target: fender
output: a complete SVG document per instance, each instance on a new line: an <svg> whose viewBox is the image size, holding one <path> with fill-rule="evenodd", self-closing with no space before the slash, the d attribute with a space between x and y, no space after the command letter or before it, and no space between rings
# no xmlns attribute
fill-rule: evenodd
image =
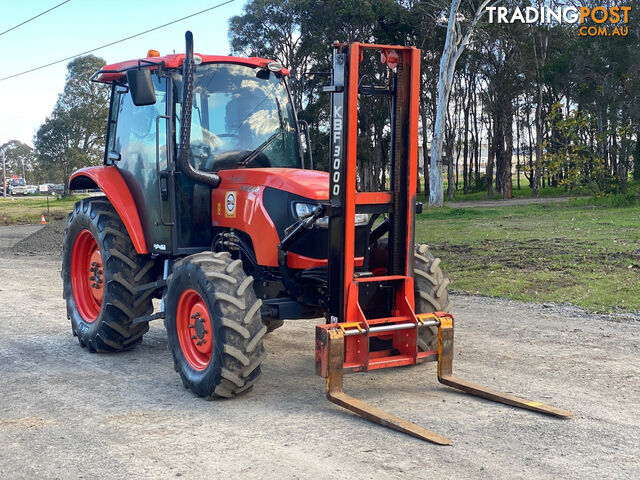
<svg viewBox="0 0 640 480"><path fill-rule="evenodd" d="M123 222L135 248L138 254L149 254L140 218L133 198L126 183L116 166L99 166L79 169L72 174L69 183L69 189L83 189L100 188L114 207Z"/></svg>

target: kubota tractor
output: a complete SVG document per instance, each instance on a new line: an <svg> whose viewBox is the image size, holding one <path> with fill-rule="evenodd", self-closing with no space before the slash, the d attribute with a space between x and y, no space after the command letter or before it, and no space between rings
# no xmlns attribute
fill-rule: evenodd
<svg viewBox="0 0 640 480"><path fill-rule="evenodd" d="M62 273L67 313L80 344L92 352L119 351L140 343L150 321L163 317L175 366L185 386L201 397L232 397L254 386L264 357L263 336L289 319L325 317L326 323L316 326L316 373L327 378L328 399L376 422L440 444L449 440L343 394L342 373L437 361L439 381L472 394L558 416L567 416L571 413L504 394L452 377L453 317L448 312L447 279L426 246L414 243L416 200L420 53L416 48L359 44L335 44L330 84L324 89L331 97L330 172L313 171L309 147L305 156L299 134L306 124L297 121L286 82L288 71L279 63L260 58L194 55L192 36L187 31L186 54L155 56L105 66L92 79L112 86L103 166L80 169L70 179L70 189L101 189L105 196L87 198L76 204L65 231ZM385 97L389 107L388 185L380 192L363 191L356 179L359 97ZM388 73L375 82L358 72L360 61L373 53L378 54ZM161 308L154 313L153 298L161 298Z"/></svg>

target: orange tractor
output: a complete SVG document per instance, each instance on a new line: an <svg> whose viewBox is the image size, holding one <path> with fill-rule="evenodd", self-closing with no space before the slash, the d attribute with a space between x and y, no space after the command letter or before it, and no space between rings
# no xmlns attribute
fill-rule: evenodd
<svg viewBox="0 0 640 480"><path fill-rule="evenodd" d="M232 397L253 387L264 358L263 336L289 319L325 317L326 323L316 326L316 373L327 378L328 399L376 422L443 445L449 440L343 394L342 373L437 361L440 382L484 398L559 416L571 413L501 393L452 377L453 317L448 312L447 279L425 245L415 245L417 159L419 74L420 51L414 48L360 44L335 44L330 84L323 89L331 96L330 172L315 171L300 136L306 125L297 120L286 82L288 71L279 63L265 59L194 55L191 32L186 33L186 54L156 56L105 66L92 79L112 85L104 166L81 169L70 178L70 189L100 188L105 196L78 201L69 217L64 242L62 274L68 318L81 346L92 352L119 351L140 343L151 320L163 318L176 369L186 387L200 397ZM386 99L389 106L389 186L382 191L363 191L356 176L359 100L367 95ZM377 86L358 70L363 57L378 53L388 73ZM161 298L160 310L154 313L153 298Z"/></svg>

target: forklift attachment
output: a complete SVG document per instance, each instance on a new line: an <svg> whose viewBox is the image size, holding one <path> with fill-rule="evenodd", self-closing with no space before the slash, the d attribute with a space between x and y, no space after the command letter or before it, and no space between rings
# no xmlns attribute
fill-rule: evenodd
<svg viewBox="0 0 640 480"><path fill-rule="evenodd" d="M443 445L447 445L451 443L448 438L393 415L385 411L345 394L343 390L344 339L344 332L340 329L333 329L328 332L328 373L326 381L326 394L328 400L353 412L370 421L424 440Z"/></svg>
<svg viewBox="0 0 640 480"><path fill-rule="evenodd" d="M433 443L447 445L451 442L446 438L345 394L343 388L343 374L437 361L438 380L445 385L486 399L559 417L570 417L573 413L536 402L532 402L457 378L452 375L454 317L446 312L421 313L416 297L423 298L416 281L415 216L418 155L417 151L420 80L420 52L413 47L353 44L334 44L334 59L330 85L324 89L331 94L331 149L329 201L325 208L328 219L328 267L327 324L316 325L316 374L326 378L327 398L332 402L376 423ZM382 95L388 97L390 117L389 185L381 191L368 191L357 185L358 106L369 95ZM385 220L370 235L369 245L380 245L378 240L385 235L386 265L382 268L360 267L355 264L355 213L383 215ZM388 69L388 82L383 86L367 85L368 75L360 73L360 63L365 69L364 54L377 52ZM437 327L437 350L424 350L433 346L423 338L436 339L425 329ZM432 270L420 274L429 276Z"/></svg>
<svg viewBox="0 0 640 480"><path fill-rule="evenodd" d="M383 326L365 328L356 321L342 324L318 325L316 331L316 372L322 376L326 376L326 394L328 400L355 413L368 420L426 441L441 445L451 445L450 439L395 416L385 411L345 394L343 390L343 373L351 371L367 371L366 367L353 370L345 362L345 355L349 354L344 340L345 336L372 334ZM572 412L560 409L537 402L529 401L452 376L453 348L453 315L441 311L432 314L418 315L422 322L413 327L438 326L438 343L437 362L438 380L443 384L470 394L490 400L563 418L572 417ZM385 368L395 366L391 361L381 367L377 365L372 368ZM405 324L394 324L402 330L406 330ZM428 316L437 320L424 321ZM390 324L385 331L390 332Z"/></svg>
<svg viewBox="0 0 640 480"><path fill-rule="evenodd" d="M509 394L485 387L475 383L458 378L452 375L453 352L453 342L454 338L453 331L453 315L440 316L440 324L438 328L438 362L437 369L439 382L450 387L460 390L466 393L497 402L554 416L564 418L568 418L573 416L572 412L564 410L538 402L529 401Z"/></svg>

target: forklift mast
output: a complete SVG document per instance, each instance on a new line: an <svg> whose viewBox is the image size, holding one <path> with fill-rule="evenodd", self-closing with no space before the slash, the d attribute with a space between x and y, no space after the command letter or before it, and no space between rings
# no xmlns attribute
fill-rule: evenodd
<svg viewBox="0 0 640 480"><path fill-rule="evenodd" d="M332 84L324 89L331 93L331 133L329 229L329 250L328 311L331 324L357 320L357 283L366 279L357 279L354 267L355 223L356 212L388 216L384 228L388 228L388 273L383 277L367 277L366 281L387 282L396 292L395 299L401 292L409 296L409 302L413 308L413 286L412 281L414 233L416 199L420 50L413 47L388 46L353 43L334 45ZM391 106L390 119L391 147L389 168L390 176L389 191L357 192L356 180L358 125L358 95L382 95L389 97ZM391 80L385 88L362 85L359 66L367 50L379 51L382 62L388 66L391 73Z"/></svg>

